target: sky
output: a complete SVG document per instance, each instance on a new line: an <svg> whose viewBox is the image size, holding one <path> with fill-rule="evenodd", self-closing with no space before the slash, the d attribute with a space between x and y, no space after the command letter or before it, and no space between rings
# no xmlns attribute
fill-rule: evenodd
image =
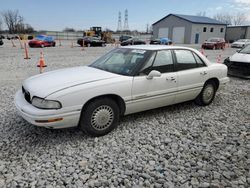
<svg viewBox="0 0 250 188"><path fill-rule="evenodd" d="M121 11L122 15L122 27L124 24L124 13L127 8L128 12L128 22L130 30L134 30L145 31L148 23L150 25L171 13L176 14L196 15L198 13L205 12L207 17L211 17L217 13L228 13L237 14L237 12L242 12L246 14L247 18L246 24L250 24L250 0L104 0L93 0L89 1L83 0L45 0L41 1L29 0L1 0L0 11L1 12L8 10L19 10L20 15L24 17L24 22L29 24L36 30L41 30L60 31L67 27L77 30L85 30L95 26L100 26L105 29L117 30L118 20L118 12Z"/></svg>

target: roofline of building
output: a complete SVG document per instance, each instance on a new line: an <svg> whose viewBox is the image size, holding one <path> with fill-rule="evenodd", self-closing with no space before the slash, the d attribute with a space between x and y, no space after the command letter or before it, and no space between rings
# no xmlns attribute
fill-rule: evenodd
<svg viewBox="0 0 250 188"><path fill-rule="evenodd" d="M172 15L179 18L187 21L195 24L202 24L217 25L227 25L229 24L221 23L211 23L197 22L193 22L189 20L179 16L175 14L169 14L166 16L154 23L151 25L154 25L160 22L166 18Z"/></svg>
<svg viewBox="0 0 250 188"><path fill-rule="evenodd" d="M227 26L227 28L231 28L242 27L250 27L250 25L238 25L236 26Z"/></svg>

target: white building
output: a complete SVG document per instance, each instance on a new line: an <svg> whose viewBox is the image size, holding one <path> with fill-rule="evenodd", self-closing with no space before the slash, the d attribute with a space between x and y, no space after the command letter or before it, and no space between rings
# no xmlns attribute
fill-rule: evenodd
<svg viewBox="0 0 250 188"><path fill-rule="evenodd" d="M177 14L170 14L165 17L161 19L153 24L153 37L156 38L161 38L165 37L170 39L175 43L194 44L198 44L203 42L209 38L212 37L216 37L225 38L226 24L225 24L214 19L202 16L183 15Z"/></svg>

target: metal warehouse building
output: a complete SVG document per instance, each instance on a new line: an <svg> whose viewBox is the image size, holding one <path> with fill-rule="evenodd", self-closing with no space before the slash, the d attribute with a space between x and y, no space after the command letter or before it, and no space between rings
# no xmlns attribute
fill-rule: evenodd
<svg viewBox="0 0 250 188"><path fill-rule="evenodd" d="M200 16L185 15L175 14L170 14L165 17L161 19L153 24L153 37L155 38L159 38L166 37L171 39L174 43L195 44L201 43L211 37L218 37L225 38L226 24L223 23L211 18Z"/></svg>
<svg viewBox="0 0 250 188"><path fill-rule="evenodd" d="M250 26L228 26L226 32L226 40L232 42L233 42L239 39L250 39Z"/></svg>

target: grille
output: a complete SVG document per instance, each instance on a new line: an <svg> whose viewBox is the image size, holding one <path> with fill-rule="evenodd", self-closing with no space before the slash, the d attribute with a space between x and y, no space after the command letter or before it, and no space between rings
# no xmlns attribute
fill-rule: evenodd
<svg viewBox="0 0 250 188"><path fill-rule="evenodd" d="M250 63L244 63L231 61L227 66L228 66L229 71L232 71L243 74L244 75L250 75Z"/></svg>
<svg viewBox="0 0 250 188"><path fill-rule="evenodd" d="M22 87L22 91L24 95L25 100L29 103L31 103L31 99L30 94L27 90L24 89L24 87Z"/></svg>

